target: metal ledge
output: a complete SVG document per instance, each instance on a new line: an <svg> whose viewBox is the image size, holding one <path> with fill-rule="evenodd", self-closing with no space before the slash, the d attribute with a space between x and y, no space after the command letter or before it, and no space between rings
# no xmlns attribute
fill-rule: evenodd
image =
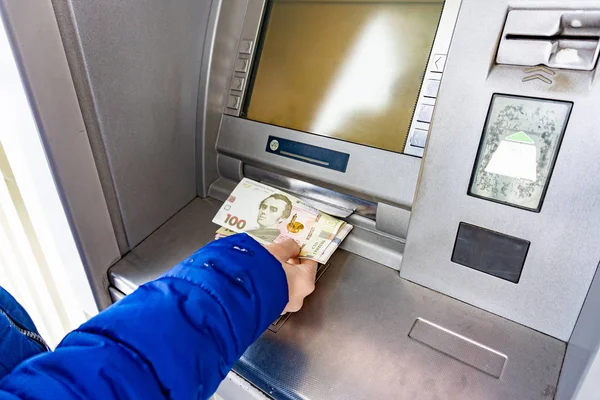
<svg viewBox="0 0 600 400"><path fill-rule="evenodd" d="M397 271L340 249L331 259L331 265L320 279L316 291L308 298L302 311L291 316L277 332L266 331L248 350L233 369L274 399L487 399L547 399L553 396L565 350L563 342L400 278ZM221 202L211 199L196 199L110 269L111 283L126 294L147 281L156 278L214 237L215 226L210 222ZM430 322L464 341L476 343L506 357L502 369L485 372L459 345L439 349L438 341L428 335L425 344L409 337L409 333L419 318Z"/></svg>

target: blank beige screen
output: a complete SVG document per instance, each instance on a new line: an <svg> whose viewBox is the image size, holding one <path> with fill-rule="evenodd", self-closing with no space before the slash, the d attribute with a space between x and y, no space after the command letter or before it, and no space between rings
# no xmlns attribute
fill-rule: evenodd
<svg viewBox="0 0 600 400"><path fill-rule="evenodd" d="M397 2L287 1L281 0L273 2L248 108L247 118L266 123L327 136L402 153L443 4L442 2Z"/></svg>

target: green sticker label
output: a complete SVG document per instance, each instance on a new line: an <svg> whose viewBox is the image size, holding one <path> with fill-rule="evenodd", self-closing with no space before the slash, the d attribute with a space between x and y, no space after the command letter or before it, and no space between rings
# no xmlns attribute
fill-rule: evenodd
<svg viewBox="0 0 600 400"><path fill-rule="evenodd" d="M535 144L535 143L525 132L521 131L518 132L513 134L505 138L505 140L506 140L519 143L530 144Z"/></svg>

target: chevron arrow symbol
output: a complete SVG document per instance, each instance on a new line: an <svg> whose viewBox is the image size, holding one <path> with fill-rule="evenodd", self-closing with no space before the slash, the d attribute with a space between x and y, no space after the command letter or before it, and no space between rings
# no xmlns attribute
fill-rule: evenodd
<svg viewBox="0 0 600 400"><path fill-rule="evenodd" d="M535 80L540 80L547 84L551 84L552 82L552 80L543 75L539 74L534 74L536 75L532 75L524 77L522 80L524 82Z"/></svg>
<svg viewBox="0 0 600 400"><path fill-rule="evenodd" d="M540 65L540 66L531 67L526 69L525 68L525 73L530 74L528 73L537 72L543 72L549 75L555 75L555 71L554 71L549 68Z"/></svg>

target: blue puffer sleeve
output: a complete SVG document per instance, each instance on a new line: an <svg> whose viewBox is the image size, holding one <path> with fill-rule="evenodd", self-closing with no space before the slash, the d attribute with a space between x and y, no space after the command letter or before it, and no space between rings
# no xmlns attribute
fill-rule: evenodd
<svg viewBox="0 0 600 400"><path fill-rule="evenodd" d="M135 292L90 320L65 338L54 353L41 355L25 362L0 382L0 400L15 399L145 399L205 399L211 396L234 363L281 312L288 300L288 289L284 272L279 262L258 243L243 233L212 242L175 267L162 277L141 287Z"/></svg>
<svg viewBox="0 0 600 400"><path fill-rule="evenodd" d="M0 380L24 360L28 358L46 351L45 347L31 339L19 331L16 325L29 331L39 334L32 320L16 299L0 286Z"/></svg>

